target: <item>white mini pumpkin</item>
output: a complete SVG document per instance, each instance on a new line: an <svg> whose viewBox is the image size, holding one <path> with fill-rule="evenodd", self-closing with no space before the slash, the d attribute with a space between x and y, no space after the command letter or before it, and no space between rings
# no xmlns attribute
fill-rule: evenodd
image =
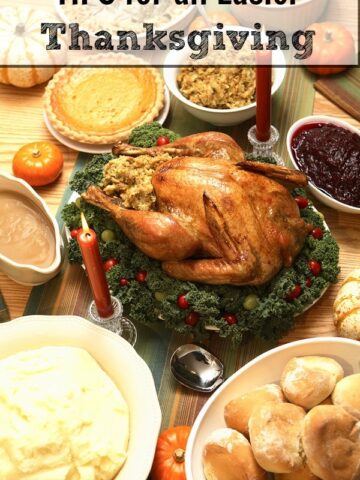
<svg viewBox="0 0 360 480"><path fill-rule="evenodd" d="M0 70L0 83L11 84L18 87L27 88L45 82L51 78L58 69L54 65L65 64L66 53L63 45L61 50L56 50L49 51L45 49L48 42L48 34L44 35L41 34L41 23L48 22L58 22L55 14L43 9L20 5L21 6L0 7L0 65L4 66ZM22 66L18 68L14 68L14 66Z"/></svg>
<svg viewBox="0 0 360 480"><path fill-rule="evenodd" d="M346 277L336 297L334 305L334 321L338 334L344 337L360 340L360 269L355 269Z"/></svg>

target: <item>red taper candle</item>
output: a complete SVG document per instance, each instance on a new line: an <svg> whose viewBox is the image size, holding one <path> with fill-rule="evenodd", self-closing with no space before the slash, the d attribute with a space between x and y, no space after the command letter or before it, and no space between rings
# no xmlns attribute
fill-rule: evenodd
<svg viewBox="0 0 360 480"><path fill-rule="evenodd" d="M89 228L83 213L81 213L82 227L82 232L78 234L77 239L82 255L83 261L86 269L94 299L98 313L101 318L109 318L113 313L113 308L110 294L100 254L99 247L95 231Z"/></svg>
<svg viewBox="0 0 360 480"><path fill-rule="evenodd" d="M271 95L272 83L272 51L268 50L263 51L256 51L256 62L257 66L256 71L256 136L259 141L265 142L269 140L271 128L271 107L272 99Z"/></svg>

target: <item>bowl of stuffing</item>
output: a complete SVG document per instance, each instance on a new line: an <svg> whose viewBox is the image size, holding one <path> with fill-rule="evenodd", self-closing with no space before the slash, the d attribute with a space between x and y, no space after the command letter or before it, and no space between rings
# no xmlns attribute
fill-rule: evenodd
<svg viewBox="0 0 360 480"><path fill-rule="evenodd" d="M256 71L254 53L248 49L243 49L241 53L235 51L231 47L220 53L216 51L209 52L205 61L189 63L190 51L183 49L182 66L175 68L164 68L164 80L169 90L183 105L186 110L197 118L217 126L232 126L243 122L253 117L256 111ZM280 50L273 52L273 64L278 66L273 68L273 75L272 94L278 91L285 77L286 69L282 65L286 64L283 54ZM172 51L166 56L165 65L179 65L179 51Z"/></svg>

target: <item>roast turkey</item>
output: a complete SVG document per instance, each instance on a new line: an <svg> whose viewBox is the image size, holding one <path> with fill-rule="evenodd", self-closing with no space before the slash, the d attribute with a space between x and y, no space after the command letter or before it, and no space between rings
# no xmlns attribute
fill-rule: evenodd
<svg viewBox="0 0 360 480"><path fill-rule="evenodd" d="M166 146L143 149L123 144L116 145L113 150L114 154L132 156L147 154L153 156L166 152L173 157L158 167L152 176L152 183L156 197L156 211L140 211L122 208L119 199L108 196L99 187L91 186L83 196L86 201L108 211L128 238L145 254L162 262L162 268L171 278L208 284L259 285L266 283L285 266L290 266L302 248L311 227L301 218L297 204L284 184L305 186L308 180L302 173L279 166L245 160L243 151L231 137L213 131L183 138Z"/></svg>

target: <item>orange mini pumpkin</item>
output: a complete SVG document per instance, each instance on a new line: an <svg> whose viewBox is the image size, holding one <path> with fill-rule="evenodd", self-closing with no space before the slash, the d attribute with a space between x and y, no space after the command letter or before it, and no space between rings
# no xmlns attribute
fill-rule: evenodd
<svg viewBox="0 0 360 480"><path fill-rule="evenodd" d="M177 426L164 431L160 435L158 439L154 460L151 472L151 480L185 480L185 451L187 442L191 429L189 426Z"/></svg>
<svg viewBox="0 0 360 480"><path fill-rule="evenodd" d="M355 51L354 40L350 32L341 24L334 22L325 22L321 23L315 23L309 26L306 30L312 30L316 32L313 38L313 53L306 62L308 65L307 67L310 72L320 75L328 75L342 72L350 65L354 62Z"/></svg>
<svg viewBox="0 0 360 480"><path fill-rule="evenodd" d="M50 142L35 142L23 146L15 155L13 161L13 171L14 175L26 181L32 186L44 186L54 181L61 173L63 166L63 156L61 151L57 146Z"/></svg>

